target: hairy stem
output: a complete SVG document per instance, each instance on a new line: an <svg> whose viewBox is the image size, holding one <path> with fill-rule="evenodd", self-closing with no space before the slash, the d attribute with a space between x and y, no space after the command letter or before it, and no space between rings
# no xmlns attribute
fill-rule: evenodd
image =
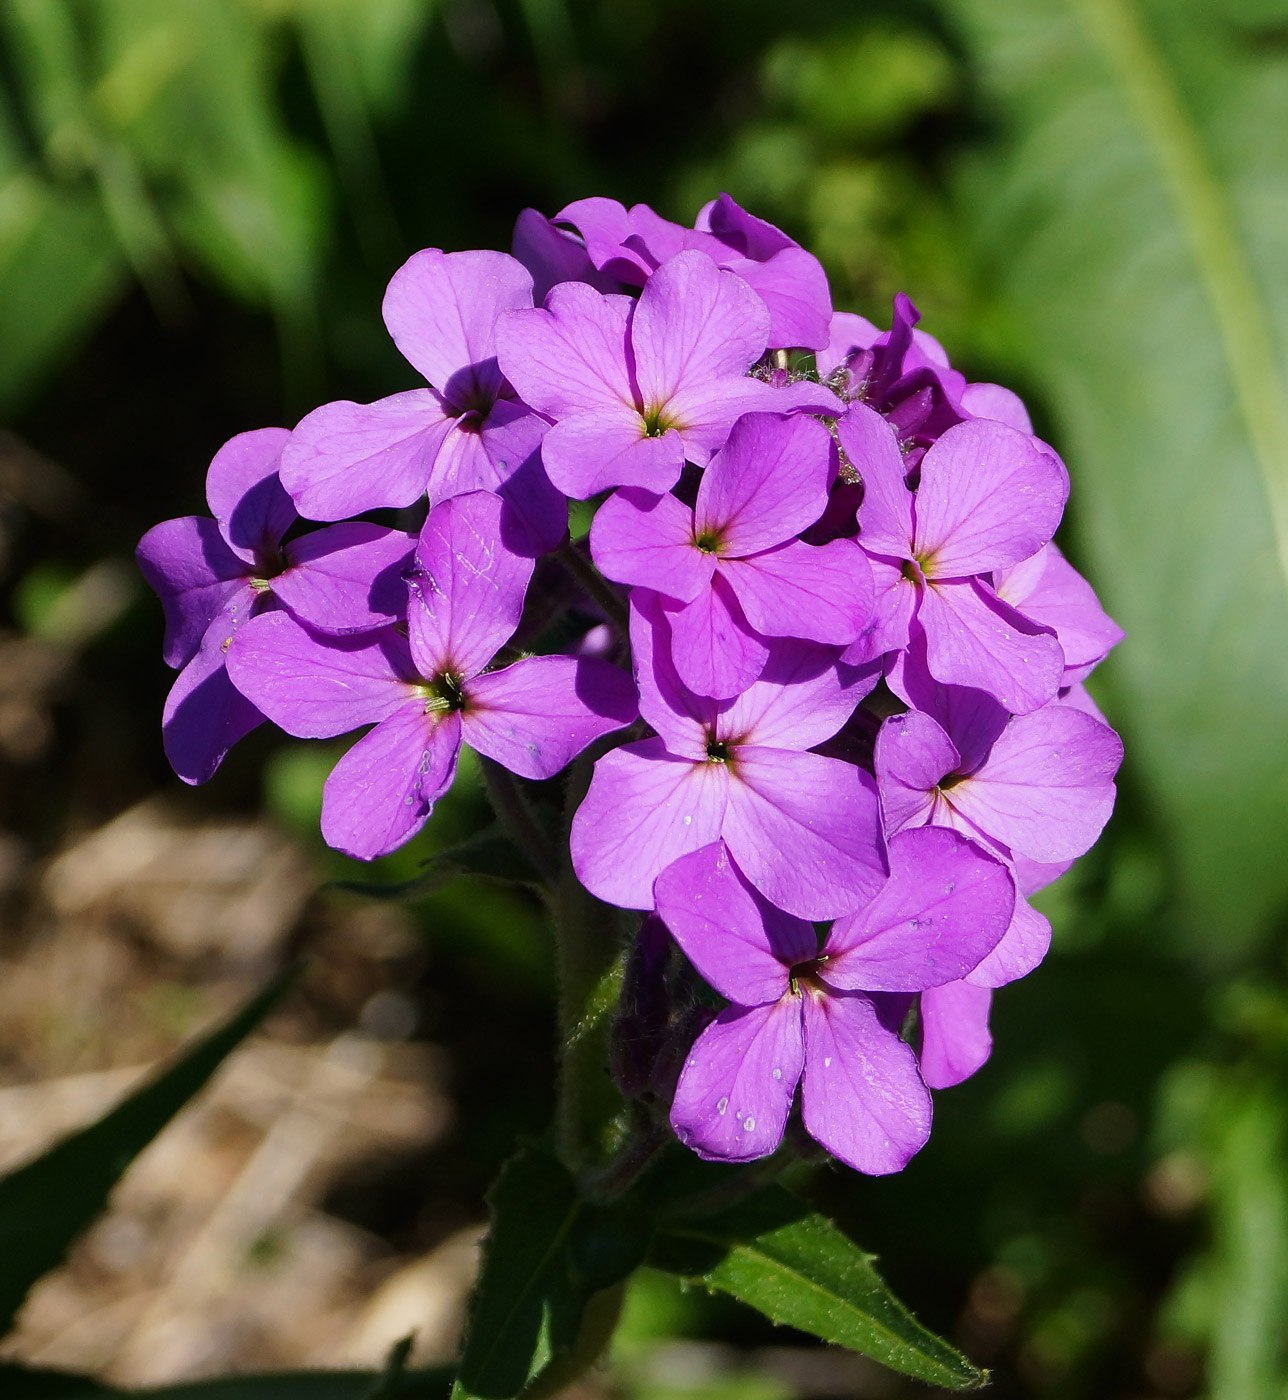
<svg viewBox="0 0 1288 1400"><path fill-rule="evenodd" d="M617 631L624 637L629 634L629 610L626 603L613 586L598 573L592 562L585 557L571 541L566 541L558 552L558 557L567 570L599 606Z"/></svg>
<svg viewBox="0 0 1288 1400"><path fill-rule="evenodd" d="M547 833L541 826L523 794L515 775L492 759L480 754L480 762L490 799L497 816L511 838L546 882L552 886L560 876L560 863L553 845Z"/></svg>

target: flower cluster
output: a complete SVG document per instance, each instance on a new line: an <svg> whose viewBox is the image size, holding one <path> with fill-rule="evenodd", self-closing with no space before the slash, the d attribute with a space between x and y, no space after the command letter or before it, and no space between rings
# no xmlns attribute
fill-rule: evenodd
<svg viewBox="0 0 1288 1400"><path fill-rule="evenodd" d="M900 1169L930 1133L930 1091L959 1083L987 1059L990 991L1030 972L1045 955L1051 928L1027 900L1092 846L1111 811L1121 746L1081 684L1122 635L1052 541L1068 494L1067 471L1009 390L964 379L899 296L889 332L833 308L821 265L787 236L721 195L687 228L602 198L578 201L550 220L529 209L517 223L513 253L420 251L393 276L383 306L389 334L424 384L370 404L327 403L293 429L243 433L215 456L206 486L212 517L167 521L144 536L138 559L167 610L166 660L180 671L164 712L167 755L185 781L209 779L232 743L265 718L296 737L327 738L369 726L327 780L321 824L332 846L370 860L411 839L451 783L462 743L521 779L549 779L590 747L593 770L567 836L572 871L600 901L647 914L641 932L651 1065L618 1075L645 1096L665 1096L675 1134L702 1156L741 1162L777 1149L799 1094L802 1127L836 1158L870 1174ZM568 539L569 498L594 509L587 537ZM685 978L711 989L687 1003L666 993ZM663 927L686 956L681 967L657 941Z"/></svg>

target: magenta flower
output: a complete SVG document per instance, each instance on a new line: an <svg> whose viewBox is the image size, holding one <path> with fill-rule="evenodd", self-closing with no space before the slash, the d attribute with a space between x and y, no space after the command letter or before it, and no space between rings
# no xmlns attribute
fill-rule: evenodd
<svg viewBox="0 0 1288 1400"><path fill-rule="evenodd" d="M517 627L534 562L501 543L503 502L488 493L471 493L431 509L417 547L405 638L395 627L348 638L323 637L281 612L260 616L240 631L228 659L234 684L278 726L296 737L331 738L365 724L376 725L337 763L324 788L322 829L329 844L361 859L373 859L402 845L422 827L438 797L450 787L462 742L521 776L542 780L558 772L594 739L630 723L637 713L633 686L625 672L597 658L530 656L496 671L484 670Z"/></svg>
<svg viewBox="0 0 1288 1400"><path fill-rule="evenodd" d="M538 552L556 546L566 527L566 504L541 469L539 449L547 424L516 397L497 365L497 319L507 310L532 306L532 278L519 262L504 253L484 251L449 253L430 248L414 254L392 277L382 306L385 323L401 353L429 384L364 405L342 400L314 409L297 427L282 462L282 481L305 516L329 521L381 507L406 507L427 494L434 503L477 490L496 491L515 510ZM507 531L511 548L522 547L517 531Z"/></svg>
<svg viewBox="0 0 1288 1400"><path fill-rule="evenodd" d="M856 765L808 751L837 732L875 681L875 674L833 664L832 654L801 642L775 642L761 679L733 701L716 702L684 688L670 660L667 624L657 597L638 590L632 600L632 645L642 716L658 735L611 751L596 763L590 787L571 824L571 855L578 878L596 897L625 908L651 909L656 875L681 856L722 837L749 880L772 902L804 918L829 918L850 911L867 899L886 874L873 779Z"/></svg>
<svg viewBox="0 0 1288 1400"><path fill-rule="evenodd" d="M992 994L988 987L976 986L967 978L923 991L919 999L921 1041L918 1059L923 1080L930 1089L946 1089L964 1081L980 1069L991 1054L992 1041L988 1023Z"/></svg>
<svg viewBox="0 0 1288 1400"><path fill-rule="evenodd" d="M834 1157L867 1174L899 1171L930 1136L931 1103L911 1049L898 1036L905 998L885 995L915 993L961 979L998 942L1010 919L1015 891L1005 867L958 834L914 830L890 843L890 874L861 909L834 923L821 948L813 925L784 913L762 898L737 868L723 842L711 844L671 865L656 881L657 911L701 975L730 1002L694 1043L677 1087L670 1118L678 1137L702 1157L741 1162L772 1153L780 1143L799 1081L805 1127Z"/></svg>
<svg viewBox="0 0 1288 1400"><path fill-rule="evenodd" d="M903 457L889 425L873 410L857 402L837 425L841 447L862 476L865 495L859 512L860 540L872 560L877 591L874 629L848 652L846 660L859 661L906 647L911 635L924 634L926 663L935 680L988 691L1013 713L1028 713L1052 699L1061 682L1065 662L1056 636L997 597L990 575L1026 560L1048 543L1060 519L1068 490L1063 466L1032 438L993 420L972 420L952 427L924 453L916 492L907 489Z"/></svg>
<svg viewBox="0 0 1288 1400"><path fill-rule="evenodd" d="M853 541L839 539L816 547L795 538L822 514L836 470L835 449L828 431L815 420L753 413L740 419L704 473L692 509L670 494L658 496L628 488L616 492L597 512L589 541L600 571L618 582L648 588L682 605L669 611L673 660L683 683L699 694L728 699L740 693L761 674L769 653L765 638L784 637L841 645L853 642L870 619L872 594L871 573L864 551Z"/></svg>
<svg viewBox="0 0 1288 1400"><path fill-rule="evenodd" d="M610 487L633 486L664 493L677 481L686 459L703 467L726 439L735 420L749 411L839 413L840 401L821 385L802 383L776 388L747 374L765 350L769 313L746 284L698 252L682 252L662 265L649 279L638 299L600 293L579 282L563 283L550 291L545 309L511 310L502 323L498 351L500 367L526 403L555 422L543 441L542 458L551 480L568 495L584 500Z"/></svg>
<svg viewBox="0 0 1288 1400"><path fill-rule="evenodd" d="M339 524L280 543L299 518L278 477L279 461L290 434L284 429L270 428L238 434L216 452L207 474L207 501L215 518L185 517L163 522L146 533L135 551L140 570L161 599L166 618L164 660L180 671L163 711L163 741L170 764L186 783L208 781L232 746L264 718L229 682L224 659L235 631L253 616L280 605L318 629L340 633L376 628L392 620L405 606L406 590L401 577L414 541L403 532L358 522Z"/></svg>
<svg viewBox="0 0 1288 1400"><path fill-rule="evenodd" d="M579 200L560 211L555 222L573 225L582 236L586 256L594 268L628 286L641 287L663 262L685 250L701 251L719 266L734 273L756 292L770 313L769 345L778 348L796 347L821 350L829 343L831 303L826 276L818 261L775 226L746 212L726 193L702 208L692 230L666 220L642 203L629 209L610 199L595 197Z"/></svg>

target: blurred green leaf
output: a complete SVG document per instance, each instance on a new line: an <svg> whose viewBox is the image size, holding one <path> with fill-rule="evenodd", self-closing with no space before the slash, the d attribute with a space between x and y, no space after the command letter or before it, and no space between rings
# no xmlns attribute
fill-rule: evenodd
<svg viewBox="0 0 1288 1400"><path fill-rule="evenodd" d="M207 1082L222 1062L271 1010L295 974L289 971L278 976L233 1017L195 1042L169 1066L96 1122L67 1137L28 1164L0 1178L0 1335L9 1330L29 1290L43 1275L58 1265L74 1241L105 1208L109 1195L132 1161Z"/></svg>
<svg viewBox="0 0 1288 1400"><path fill-rule="evenodd" d="M423 896L460 877L474 877L505 885L525 885L540 889L544 882L524 856L499 826L493 825L464 842L437 853L426 862L423 873L407 881L385 884L357 881L337 881L330 888L383 900L404 900Z"/></svg>
<svg viewBox="0 0 1288 1400"><path fill-rule="evenodd" d="M1240 6L1225 0L939 0L946 16L960 26L1001 124L1002 136L977 154L961 183L961 225L977 247L994 314L983 327L980 346L1009 359L1013 375L1046 393L1073 476L1072 507L1080 556L1128 637L1109 668L1111 714L1127 731L1127 773L1144 788L1152 818L1172 837L1176 880L1189 934L1214 956L1240 954L1288 901L1288 619L1288 399L1281 370L1288 333L1288 174L1282 134L1288 127L1288 55L1281 44L1256 44L1236 26Z"/></svg>
<svg viewBox="0 0 1288 1400"><path fill-rule="evenodd" d="M179 1385L128 1391L106 1386L88 1377L0 1363L0 1393L15 1400L368 1400L373 1386L381 1383L382 1376L368 1372L287 1372L184 1383ZM444 1400L452 1378L447 1370L405 1371L388 1394L392 1400Z"/></svg>
<svg viewBox="0 0 1288 1400"><path fill-rule="evenodd" d="M892 1294L873 1267L873 1259L806 1203L779 1186L769 1186L741 1204L705 1217L669 1220L659 1228L647 1262L730 1295L773 1320L867 1356L896 1371L955 1391L983 1386L988 1376L945 1342L923 1327Z"/></svg>
<svg viewBox="0 0 1288 1400"><path fill-rule="evenodd" d="M559 1394L561 1386L594 1361L610 1337L621 1304L621 1283L642 1261L648 1245L649 1217L627 1204L604 1206L582 1200L571 1174L554 1157L535 1147L525 1147L507 1164L488 1196L493 1221L486 1246L482 1275L475 1294L453 1400L503 1400L535 1384L542 1394Z"/></svg>

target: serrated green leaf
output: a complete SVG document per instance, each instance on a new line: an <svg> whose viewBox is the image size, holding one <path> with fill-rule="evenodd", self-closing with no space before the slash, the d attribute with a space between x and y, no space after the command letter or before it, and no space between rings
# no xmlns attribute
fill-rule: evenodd
<svg viewBox="0 0 1288 1400"><path fill-rule="evenodd" d="M286 1372L201 1381L135 1391L105 1386L89 1377L0 1363L0 1394L15 1400L365 1400L382 1377L371 1372ZM451 1383L451 1373L445 1369L403 1372L390 1394L391 1400L443 1400Z"/></svg>
<svg viewBox="0 0 1288 1400"><path fill-rule="evenodd" d="M954 1390L978 1388L988 1376L945 1342L923 1327L890 1291L873 1266L873 1259L831 1223L781 1186L770 1186L738 1205L712 1215L668 1220L659 1226L647 1263L732 1296L773 1320L864 1355L906 1375Z"/></svg>
<svg viewBox="0 0 1288 1400"><path fill-rule="evenodd" d="M1129 769L1145 792L1147 808L1172 839L1179 909L1196 943L1235 958L1268 930L1288 898L1288 726L1288 400L1283 357L1288 338L1288 174L1282 134L1288 127L1288 56L1280 43L1261 43L1237 0L939 0L972 52L1000 136L979 151L960 187L958 226L979 250L993 328L991 353L1009 357L1014 378L1040 388L1055 416L1055 442L1071 466L1076 552L1128 636L1108 669L1111 716L1126 730Z"/></svg>
<svg viewBox="0 0 1288 1400"><path fill-rule="evenodd" d="M58 1265L75 1239L106 1207L108 1196L132 1161L207 1082L222 1062L269 1012L295 974L288 972L278 976L234 1016L190 1046L172 1064L90 1126L68 1136L31 1162L0 1179L0 1334L8 1331L29 1290L43 1275Z"/></svg>
<svg viewBox="0 0 1288 1400"><path fill-rule="evenodd" d="M354 881L333 882L328 888L384 900L405 900L425 895L460 877L474 877L500 884L542 887L541 877L522 853L498 826L491 826L465 842L437 853L427 861L422 873L410 880L389 884Z"/></svg>
<svg viewBox="0 0 1288 1400"><path fill-rule="evenodd" d="M452 1400L507 1400L529 1389L563 1383L570 1360L589 1365L610 1335L620 1297L614 1290L645 1258L650 1227L648 1217L628 1204L602 1206L583 1200L569 1171L552 1156L537 1147L525 1147L507 1164L488 1196L493 1220Z"/></svg>

